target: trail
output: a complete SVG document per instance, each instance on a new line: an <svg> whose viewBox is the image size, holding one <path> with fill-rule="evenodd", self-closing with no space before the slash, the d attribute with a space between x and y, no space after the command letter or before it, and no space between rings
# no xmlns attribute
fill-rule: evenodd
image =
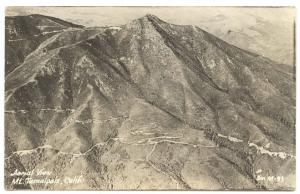
<svg viewBox="0 0 300 194"><path fill-rule="evenodd" d="M257 151L257 153L262 154L266 154L272 157L277 157L284 160L285 159L291 157L289 158L295 159L295 155L289 154L285 152L276 152L270 151L266 149L262 146L258 146L257 144L250 142L248 144L249 147L254 147Z"/></svg>
<svg viewBox="0 0 300 194"><path fill-rule="evenodd" d="M29 154L37 153L39 149L49 150L53 150L57 151L58 150L54 148L50 145L42 145L44 146L40 146L33 149L23 150L19 150L12 153L10 153L12 154L4 159L6 160L10 159L13 155L17 155L22 156ZM85 152L81 153L68 152L60 151L56 154L67 155L72 155L73 157L77 157L84 156L88 154L96 147L101 146L103 146L107 144L107 142L101 142L96 144L95 144L87 150Z"/></svg>

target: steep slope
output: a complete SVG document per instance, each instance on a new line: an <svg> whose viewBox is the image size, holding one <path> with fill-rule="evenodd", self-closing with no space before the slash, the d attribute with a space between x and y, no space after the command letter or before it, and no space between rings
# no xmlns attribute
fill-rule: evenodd
<svg viewBox="0 0 300 194"><path fill-rule="evenodd" d="M83 26L78 25L74 24L52 17L35 14L26 16L5 17L5 24L6 48L5 46L6 54L6 61L5 72L8 73L10 72L24 61L25 57L34 50L36 49L39 44L48 38L58 33L68 29L73 29L82 28Z"/></svg>
<svg viewBox="0 0 300 194"><path fill-rule="evenodd" d="M44 41L29 55L20 66L6 75L5 133L6 141L6 174L13 172L16 165L21 169L31 170L44 168L53 172L50 177L58 177L82 175L84 181L76 184L30 184L31 189L203 189L211 190L274 189L293 189L295 181L295 90L294 73L292 67L280 65L270 60L233 46L194 26L179 26L166 23L151 14L120 27L100 28L86 28L60 32ZM5 181L10 185L11 178L7 176Z"/></svg>

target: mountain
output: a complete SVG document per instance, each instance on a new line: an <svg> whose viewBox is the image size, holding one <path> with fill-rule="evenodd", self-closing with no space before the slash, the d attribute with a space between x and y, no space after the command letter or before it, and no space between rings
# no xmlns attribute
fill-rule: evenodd
<svg viewBox="0 0 300 194"><path fill-rule="evenodd" d="M248 14L243 11L237 14L235 11L229 12L234 15L220 14L213 17L207 17L207 19L201 18L201 24L199 27L215 35L229 43L239 47L259 54L281 63L287 64L292 66L295 65L294 52L295 42L293 38L294 36L294 20L292 16L292 12L286 13L273 12L281 15L286 15L285 19L278 23L271 19L270 15L266 14L266 9L263 11L264 15L270 17L263 17L259 14Z"/></svg>
<svg viewBox="0 0 300 194"><path fill-rule="evenodd" d="M69 29L73 28L75 29L84 27L82 26L73 24L53 17L35 14L33 15L25 16L5 17L5 33L6 39L5 43L6 57L6 73L9 73L15 68L19 65L24 62L24 58L34 50L44 41L48 38L52 36L69 28Z"/></svg>
<svg viewBox="0 0 300 194"><path fill-rule="evenodd" d="M152 15L147 15L122 26L86 28L51 18L46 22L53 21L61 27L60 32L42 34L37 46L26 51L21 48L23 59L17 66L8 65L17 48L6 49L6 65L5 90L5 184L7 189L62 190L128 190L186 189L209 190L293 190L295 185L295 72L291 66L279 64L269 59L234 46L195 26L180 26L167 23ZM16 168L20 171L38 171L42 169L52 172L46 176L63 184L52 183L42 184L38 181L40 177L35 175L11 175ZM32 20L23 24L23 29L37 30L35 21L45 16L31 15ZM25 183L16 184L13 178L17 177L22 178L27 177ZM18 33L18 39L26 38L28 33L22 31ZM80 181L69 183L71 177L77 177ZM16 28L17 22L11 22L10 28Z"/></svg>

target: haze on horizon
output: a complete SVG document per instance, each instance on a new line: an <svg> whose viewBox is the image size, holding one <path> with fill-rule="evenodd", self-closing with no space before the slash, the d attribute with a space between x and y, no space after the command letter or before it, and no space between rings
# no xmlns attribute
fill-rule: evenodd
<svg viewBox="0 0 300 194"><path fill-rule="evenodd" d="M116 26L125 24L135 19L143 16L147 14L152 14L167 22L180 25L195 25L237 46L257 53L282 63L294 65L294 27L296 11L294 7L6 7L6 16L15 16L22 15L39 14L57 17L64 20L89 27L96 26Z"/></svg>

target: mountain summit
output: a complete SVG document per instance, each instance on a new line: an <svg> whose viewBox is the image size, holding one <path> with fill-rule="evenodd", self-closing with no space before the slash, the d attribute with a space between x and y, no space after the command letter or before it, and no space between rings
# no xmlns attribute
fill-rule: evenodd
<svg viewBox="0 0 300 194"><path fill-rule="evenodd" d="M195 26L183 26L166 23L152 14L147 15L122 26L112 27L87 28L59 20L38 15L25 16L21 26L18 17L6 18L5 139L5 168L7 189L27 188L34 189L97 189L101 190L154 189L249 190L293 189L295 182L295 77L293 69L256 54L238 48ZM8 175L17 169L27 171L44 168L52 172L51 177L61 178L82 175L83 181L77 184L64 185L56 184L29 184L18 186L11 184L13 178ZM38 33L38 40L30 39L34 34Z"/></svg>

